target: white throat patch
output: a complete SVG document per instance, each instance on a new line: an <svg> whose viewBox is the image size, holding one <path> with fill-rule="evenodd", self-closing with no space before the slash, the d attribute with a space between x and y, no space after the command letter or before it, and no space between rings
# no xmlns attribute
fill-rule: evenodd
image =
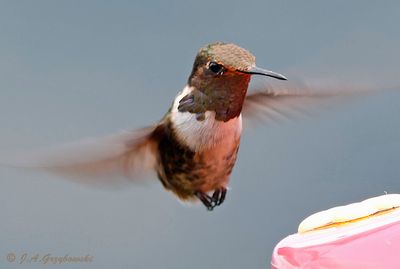
<svg viewBox="0 0 400 269"><path fill-rule="evenodd" d="M179 101L193 90L193 87L186 86L179 95L175 98L171 114L171 120L177 135L179 139L183 141L190 149L195 151L209 148L221 143L224 142L230 143L239 138L242 130L242 117L241 115L226 122L215 120L215 112L211 111L205 111L205 119L201 121L197 120L195 114L188 112L182 112L178 111Z"/></svg>

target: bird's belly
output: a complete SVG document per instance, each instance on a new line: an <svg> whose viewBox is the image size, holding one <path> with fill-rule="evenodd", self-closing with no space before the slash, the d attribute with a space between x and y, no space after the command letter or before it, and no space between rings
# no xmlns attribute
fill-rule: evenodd
<svg viewBox="0 0 400 269"><path fill-rule="evenodd" d="M174 135L168 136L161 140L159 145L160 163L158 170L159 177L164 186L175 193L180 199L191 199L197 191L208 192L223 187L227 187L229 177L235 163L240 141L240 134L236 131L228 132L222 129L223 133L213 134L218 138L218 143L213 143L206 147L197 147L195 150ZM176 133L176 129L172 129L172 133ZM192 139L197 140L194 136Z"/></svg>
<svg viewBox="0 0 400 269"><path fill-rule="evenodd" d="M240 142L240 138L236 138L232 136L233 137L226 137L226 139L216 146L202 152L198 153L198 159L203 162L202 166L205 168L203 180L200 179L201 183L199 187L199 190L206 193L222 187L226 188L228 184L230 175L235 164L239 147Z"/></svg>

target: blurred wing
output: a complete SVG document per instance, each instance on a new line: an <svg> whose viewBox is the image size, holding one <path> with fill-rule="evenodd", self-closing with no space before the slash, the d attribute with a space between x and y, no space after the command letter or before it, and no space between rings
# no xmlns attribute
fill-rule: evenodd
<svg viewBox="0 0 400 269"><path fill-rule="evenodd" d="M161 129L162 125L155 127L146 128L138 130L122 132L118 134L102 138L96 138L88 139L78 142L66 144L62 146L47 150L28 153L9 155L5 157L0 157L0 164L22 168L27 168L40 169L64 175L69 178L76 179L84 183L103 184L112 184L121 183L122 178L125 182L128 179L138 179L143 172L153 169L155 165L158 144L157 135Z"/></svg>
<svg viewBox="0 0 400 269"><path fill-rule="evenodd" d="M334 85L329 83L300 83L302 82L293 83L284 81L278 84L265 84L262 86L258 86L256 90L247 95L244 103L242 112L244 117L252 119L278 121L292 118L298 116L311 114L312 110L319 107L328 105L335 101L342 101L358 95L366 94L375 90L372 87L364 86Z"/></svg>

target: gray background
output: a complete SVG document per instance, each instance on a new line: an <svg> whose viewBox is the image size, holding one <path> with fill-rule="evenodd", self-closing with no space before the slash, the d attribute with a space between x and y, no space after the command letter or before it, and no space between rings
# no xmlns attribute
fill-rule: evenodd
<svg viewBox="0 0 400 269"><path fill-rule="evenodd" d="M105 135L123 129L140 127L156 121L164 114L178 91L184 86L196 52L204 44L218 40L234 42L252 51L257 57L258 65L289 75L352 83L367 82L382 86L399 85L400 47L399 21L400 7L397 1L229 1L141 1L0 1L0 150L23 149L57 144L86 137ZM314 117L277 124L265 124L244 133L239 159L231 179L231 189L224 205L210 214L201 206L183 206L157 182L148 186L133 186L125 190L113 191L89 188L50 175L0 168L0 267L5 268L40 268L40 264L11 265L5 258L8 252L61 256L93 255L94 261L86 265L50 265L59 268L268 268L273 247L280 239L296 231L298 223L306 216L316 211L389 192L400 192L400 117L400 92L393 91L360 98L332 109L316 113Z"/></svg>

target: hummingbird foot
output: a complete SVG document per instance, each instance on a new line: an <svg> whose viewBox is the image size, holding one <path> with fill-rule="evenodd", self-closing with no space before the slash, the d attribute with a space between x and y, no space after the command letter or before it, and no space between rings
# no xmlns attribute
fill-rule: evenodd
<svg viewBox="0 0 400 269"><path fill-rule="evenodd" d="M227 190L226 188L222 188L215 190L211 198L212 204L215 206L213 207L221 205L224 201L226 196Z"/></svg>
<svg viewBox="0 0 400 269"><path fill-rule="evenodd" d="M207 209L207 210L212 211L214 209L215 205L213 205L212 199L208 194L199 191L194 194L197 196L197 197L204 205Z"/></svg>
<svg viewBox="0 0 400 269"><path fill-rule="evenodd" d="M224 201L226 196L227 190L226 188L222 188L215 190L212 196L209 196L208 194L201 192L196 192L196 194L195 194L200 201L204 204L207 209L207 210L211 211L217 206L221 205Z"/></svg>

